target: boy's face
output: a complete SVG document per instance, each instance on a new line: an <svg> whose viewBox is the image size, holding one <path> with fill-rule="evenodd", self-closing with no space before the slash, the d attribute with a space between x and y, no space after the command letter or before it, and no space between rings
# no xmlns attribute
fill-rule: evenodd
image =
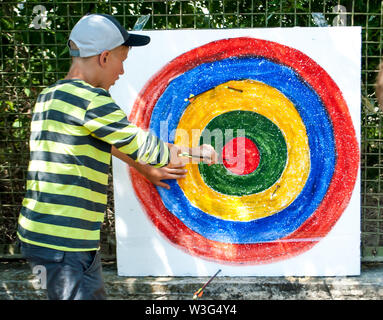
<svg viewBox="0 0 383 320"><path fill-rule="evenodd" d="M124 74L123 63L126 59L128 55L129 48L125 46L120 46L110 51L104 52L101 56L103 67L102 75L100 75L102 80L102 87L107 90L118 80L119 76Z"/></svg>

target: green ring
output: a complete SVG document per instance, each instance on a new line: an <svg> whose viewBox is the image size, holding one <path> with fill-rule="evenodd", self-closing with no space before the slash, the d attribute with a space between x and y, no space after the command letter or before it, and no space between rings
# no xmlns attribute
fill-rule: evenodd
<svg viewBox="0 0 383 320"><path fill-rule="evenodd" d="M260 154L260 161L256 170L249 174L245 175L236 175L231 172L222 164L218 164L209 166L203 163L199 163L199 170L202 177L206 184L214 190L223 194L238 196L249 195L261 192L269 188L279 179L283 172L286 165L287 157L287 146L283 134L275 124L267 118L257 113L248 111L237 110L222 114L212 119L203 131L200 140L200 144L209 143L215 148L220 148L216 152L222 154L222 147L229 141L223 138L223 145L219 145L218 137L215 133L221 132L224 136L227 129L233 129L231 137L235 138L239 136L237 130L245 130L245 137L253 141L256 145Z"/></svg>

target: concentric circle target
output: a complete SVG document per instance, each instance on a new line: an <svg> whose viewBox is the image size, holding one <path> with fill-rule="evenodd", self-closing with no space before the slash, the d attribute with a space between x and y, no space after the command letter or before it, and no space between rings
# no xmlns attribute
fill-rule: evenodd
<svg viewBox="0 0 383 320"><path fill-rule="evenodd" d="M193 147L203 143L211 143L225 158L223 163L210 166L203 164L187 164L188 173L185 179L167 181L171 186L170 190L154 187L132 169L131 173L134 189L152 222L173 244L190 253L206 259L233 264L251 264L268 263L291 257L308 250L330 231L347 206L355 183L359 160L359 149L348 108L337 85L321 67L301 52L274 42L250 38L232 38L209 43L177 57L156 74L146 85L136 101L130 117L131 121L163 138L164 123L170 135L169 142Z"/></svg>

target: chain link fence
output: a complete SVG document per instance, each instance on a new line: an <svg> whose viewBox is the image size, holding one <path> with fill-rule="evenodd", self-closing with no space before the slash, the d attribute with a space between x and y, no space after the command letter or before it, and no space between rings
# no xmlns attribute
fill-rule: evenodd
<svg viewBox="0 0 383 320"><path fill-rule="evenodd" d="M127 29L198 29L287 27L362 26L362 87L361 174L362 261L383 261L383 154L382 115L378 109L375 94L375 82L382 54L383 6L382 1L368 0L349 0L345 1L331 0L260 0L148 1L144 0L128 1L86 1L31 1L1 1L0 6L0 31L1 35L0 56L0 243L0 257L17 257L16 236L17 219L24 194L29 153L28 146L31 111L38 94L45 87L64 77L70 65L70 59L66 43L71 29L81 16L87 13L106 13L114 15ZM102 242L101 247L104 258L115 258L115 238L112 175L111 173L107 212L102 229Z"/></svg>

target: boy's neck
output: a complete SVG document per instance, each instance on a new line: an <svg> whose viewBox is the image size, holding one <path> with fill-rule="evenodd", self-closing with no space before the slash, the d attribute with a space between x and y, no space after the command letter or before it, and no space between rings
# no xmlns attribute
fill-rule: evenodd
<svg viewBox="0 0 383 320"><path fill-rule="evenodd" d="M87 74L82 72L76 71L73 72L69 71L67 75L66 75L64 79L66 80L73 79L79 79L84 81L89 84L90 84L95 87L98 85L95 85L94 81L87 76Z"/></svg>
<svg viewBox="0 0 383 320"><path fill-rule="evenodd" d="M82 80L91 85L94 87L99 87L99 83L97 75L97 73L91 70L95 70L90 66L89 65L86 69L86 66L77 64L78 63L74 63L67 74L64 79L66 80L73 79L78 79Z"/></svg>

